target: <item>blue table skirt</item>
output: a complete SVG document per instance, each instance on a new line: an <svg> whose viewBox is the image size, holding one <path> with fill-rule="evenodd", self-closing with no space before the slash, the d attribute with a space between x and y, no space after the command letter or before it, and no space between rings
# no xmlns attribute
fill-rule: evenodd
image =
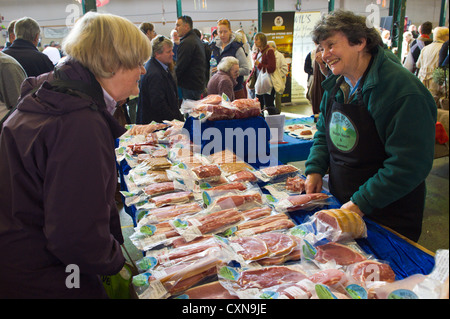
<svg viewBox="0 0 450 319"><path fill-rule="evenodd" d="M277 147L278 159L280 162L285 164L289 162L303 161L307 159L311 148L313 144L313 140L304 140L295 138L290 136L286 133L284 133L283 138L284 142L288 142L285 144L271 144L270 146L272 154ZM314 116L301 118L291 119L285 121L285 126L290 125L297 124L301 124L314 125Z"/></svg>
<svg viewBox="0 0 450 319"><path fill-rule="evenodd" d="M209 121L202 123L198 120L190 116L186 121L184 127L187 131L192 142L197 145L201 145L202 154L206 155L226 149L233 151L237 156L246 162L257 168L264 166L276 165L278 161L275 157L271 156L271 152L269 146L270 134L270 130L264 118L258 116L244 119Z"/></svg>

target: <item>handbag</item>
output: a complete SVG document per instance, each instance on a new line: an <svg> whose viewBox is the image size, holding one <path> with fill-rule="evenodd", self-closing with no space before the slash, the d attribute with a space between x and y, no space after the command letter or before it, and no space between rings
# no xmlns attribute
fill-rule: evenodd
<svg viewBox="0 0 450 319"><path fill-rule="evenodd" d="M250 75L247 80L247 84L249 89L253 90L255 88L255 84L257 79L256 73L257 74L255 67L252 70Z"/></svg>
<svg viewBox="0 0 450 319"><path fill-rule="evenodd" d="M255 93L258 95L271 94L273 86L271 78L270 73L261 71L256 81L255 86Z"/></svg>

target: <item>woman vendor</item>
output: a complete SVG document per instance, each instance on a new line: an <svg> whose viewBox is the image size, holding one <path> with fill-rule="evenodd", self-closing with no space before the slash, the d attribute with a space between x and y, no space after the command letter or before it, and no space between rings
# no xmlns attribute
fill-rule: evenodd
<svg viewBox="0 0 450 319"><path fill-rule="evenodd" d="M328 171L330 192L343 204L342 208L351 210L376 221L415 241L420 237L425 197L425 179L431 170L434 154L436 107L433 97L418 79L401 65L399 60L389 51L383 49L383 42L377 31L366 24L366 18L347 11L337 11L323 17L313 29L313 40L319 44L323 60L333 72L322 84L325 90L321 105L315 140L306 164L306 193L320 192L323 183L322 178Z"/></svg>

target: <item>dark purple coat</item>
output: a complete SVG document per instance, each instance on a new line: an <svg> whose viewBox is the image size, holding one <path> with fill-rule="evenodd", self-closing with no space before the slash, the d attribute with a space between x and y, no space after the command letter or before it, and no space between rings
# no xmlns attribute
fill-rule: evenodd
<svg viewBox="0 0 450 319"><path fill-rule="evenodd" d="M87 83L98 92L97 99L79 97L54 91L48 81L54 77L52 72L36 78L28 78L22 85L21 99L16 110L4 124L0 142L0 298L96 298L107 297L98 275L111 275L120 271L125 261L120 246L123 241L119 217L114 198L117 182L117 175L113 141L125 131L106 110L101 87L89 71L76 62L68 60L61 68L70 79ZM66 272L66 265L77 264L80 272L80 288L66 288L66 278L70 283L74 272ZM39 89L33 94L28 94L35 88Z"/></svg>

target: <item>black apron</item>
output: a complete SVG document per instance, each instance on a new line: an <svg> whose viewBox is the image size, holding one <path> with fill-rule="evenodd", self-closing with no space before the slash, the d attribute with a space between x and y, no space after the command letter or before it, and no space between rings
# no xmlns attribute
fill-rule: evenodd
<svg viewBox="0 0 450 319"><path fill-rule="evenodd" d="M357 98L357 104L347 104L336 102L335 97L345 77L340 77L332 91L328 102L325 120L327 143L330 154L329 185L330 192L343 204L349 201L352 195L370 178L377 173L379 169L383 167L383 163L387 157L383 143L379 137L374 121L363 101L361 88L372 63L372 60L361 80L356 92ZM368 217L381 224L389 227L414 241L418 241L421 231L425 197L425 182L422 182L417 188L405 196L383 208L374 210ZM389 188L384 191L389 192Z"/></svg>

